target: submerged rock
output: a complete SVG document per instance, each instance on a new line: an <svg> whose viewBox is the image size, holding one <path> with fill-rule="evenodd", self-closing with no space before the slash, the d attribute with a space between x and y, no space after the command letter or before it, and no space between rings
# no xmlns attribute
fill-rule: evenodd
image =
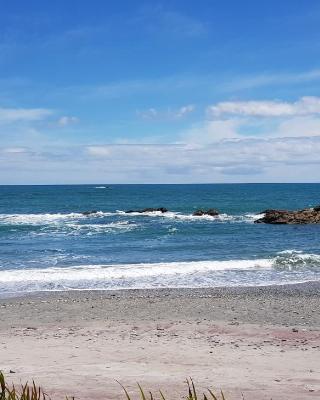
<svg viewBox="0 0 320 400"><path fill-rule="evenodd" d="M206 210L202 209L198 209L200 210L196 210L193 214L193 216L205 216L203 215L215 216L219 215L219 212L215 209L210 209Z"/></svg>
<svg viewBox="0 0 320 400"><path fill-rule="evenodd" d="M93 214L97 214L99 212L96 210L92 210L88 211L85 211L81 213L81 214L85 216L89 216Z"/></svg>
<svg viewBox="0 0 320 400"><path fill-rule="evenodd" d="M261 218L255 221L255 223L280 224L315 224L320 223L320 206L316 207L293 211L285 210L278 210L270 209L263 211L264 217Z"/></svg>
<svg viewBox="0 0 320 400"><path fill-rule="evenodd" d="M147 208L139 210L128 210L124 212L127 213L139 213L154 212L158 212L165 213L169 210L163 207L159 207L161 208Z"/></svg>

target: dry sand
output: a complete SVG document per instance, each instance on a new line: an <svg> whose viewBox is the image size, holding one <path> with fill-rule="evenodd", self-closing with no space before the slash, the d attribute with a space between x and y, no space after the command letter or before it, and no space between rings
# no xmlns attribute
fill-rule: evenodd
<svg viewBox="0 0 320 400"><path fill-rule="evenodd" d="M156 390L160 388L170 397L180 398L185 392L185 378L192 376L201 390L209 386L218 389L223 388L228 400L241 399L242 392L246 400L296 400L320 398L320 284L302 284L287 286L231 289L135 290L112 292L73 292L43 293L0 300L0 369L4 371L9 381L20 382L36 379L54 399L66 394L81 399L98 398L125 398L116 380L121 381L133 394L137 393L136 382L140 382L146 389Z"/></svg>

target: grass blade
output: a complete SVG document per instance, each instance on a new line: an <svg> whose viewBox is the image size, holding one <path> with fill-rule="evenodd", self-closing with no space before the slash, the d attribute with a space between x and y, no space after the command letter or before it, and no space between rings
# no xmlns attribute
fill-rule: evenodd
<svg viewBox="0 0 320 400"><path fill-rule="evenodd" d="M116 381L122 388L124 390L127 400L131 400L131 399L125 387L118 381Z"/></svg>
<svg viewBox="0 0 320 400"><path fill-rule="evenodd" d="M159 390L160 394L162 400L166 400L161 390Z"/></svg>
<svg viewBox="0 0 320 400"><path fill-rule="evenodd" d="M213 390L208 389L209 392L213 399L214 400L218 400L218 399L212 391Z"/></svg>
<svg viewBox="0 0 320 400"><path fill-rule="evenodd" d="M137 384L138 386L141 394L142 400L146 400L146 398L142 388L138 382Z"/></svg>

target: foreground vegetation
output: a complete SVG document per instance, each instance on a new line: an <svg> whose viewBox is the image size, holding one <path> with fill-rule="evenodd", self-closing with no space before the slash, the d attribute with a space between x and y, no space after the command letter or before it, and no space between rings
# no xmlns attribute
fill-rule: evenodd
<svg viewBox="0 0 320 400"><path fill-rule="evenodd" d="M0 400L49 400L50 398L43 390L41 387L37 386L34 381L31 386L27 383L23 385L18 389L13 385L9 385L6 383L4 375L0 372ZM208 393L202 393L201 396L198 395L194 384L191 378L190 380L187 380L187 393L186 400L226 400L224 396L223 392L221 392L220 396L215 395L212 390L208 389ZM146 394L140 385L138 384L140 395L140 400L155 400L155 396L150 392ZM130 395L124 386L119 383L123 389L127 400L132 400ZM167 400L163 393L159 391L160 400ZM68 400L67 396L65 400Z"/></svg>

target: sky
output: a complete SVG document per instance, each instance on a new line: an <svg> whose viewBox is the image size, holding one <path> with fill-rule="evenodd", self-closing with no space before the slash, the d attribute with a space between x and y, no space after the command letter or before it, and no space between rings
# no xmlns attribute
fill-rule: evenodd
<svg viewBox="0 0 320 400"><path fill-rule="evenodd" d="M261 2L248 0L150 1L57 0L53 2L2 0L0 18L0 184L135 183L320 182L320 2L316 0L289 0Z"/></svg>

